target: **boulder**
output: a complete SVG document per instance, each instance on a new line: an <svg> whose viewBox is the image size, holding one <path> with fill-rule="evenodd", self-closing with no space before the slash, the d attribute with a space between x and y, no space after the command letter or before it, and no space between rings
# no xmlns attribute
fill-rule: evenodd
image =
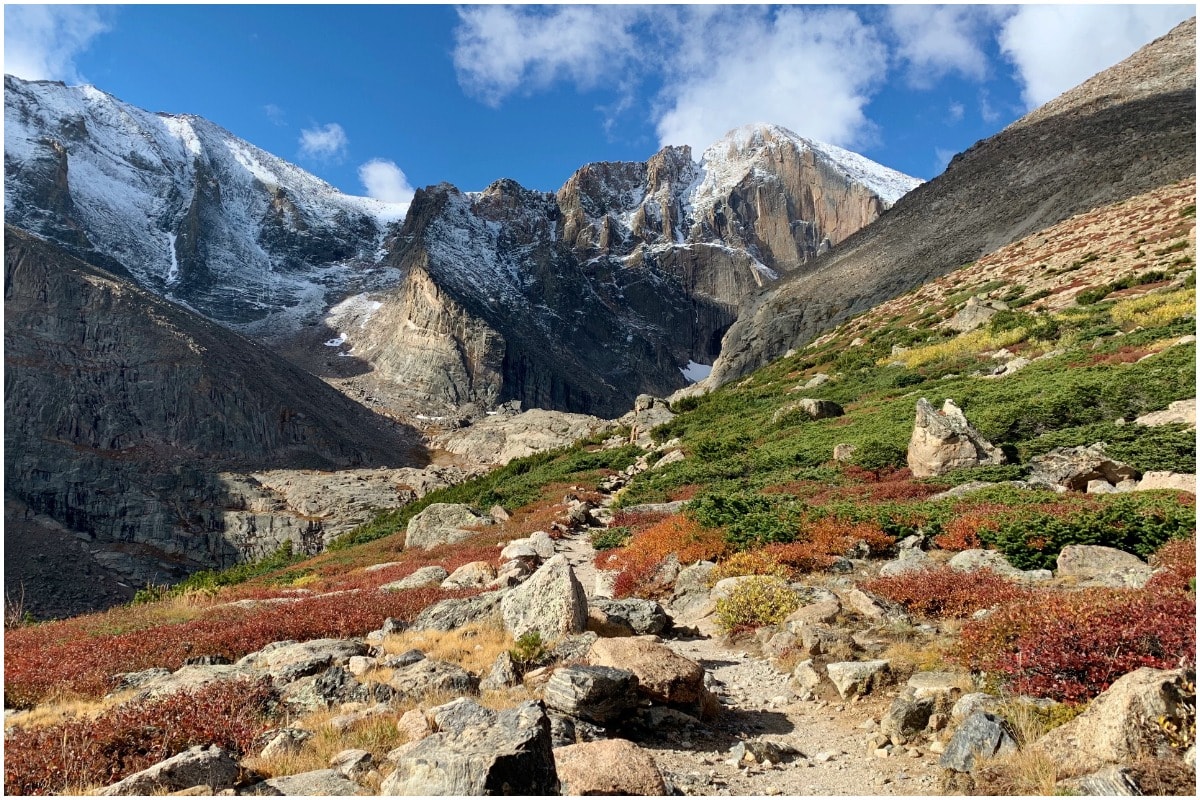
<svg viewBox="0 0 1200 800"><path fill-rule="evenodd" d="M335 666L318 675L305 677L286 685L281 692L281 701L294 711L314 711L328 708L350 702L388 702L393 694L391 688L382 684L374 683L362 684L343 667Z"/></svg>
<svg viewBox="0 0 1200 800"><path fill-rule="evenodd" d="M1058 781L1055 785L1056 794L1111 797L1116 796L1140 796L1145 795L1128 769L1114 766L1099 770L1083 776Z"/></svg>
<svg viewBox="0 0 1200 800"><path fill-rule="evenodd" d="M1142 588L1153 574L1153 568L1136 556L1114 548L1094 545L1068 545L1062 549L1056 561L1057 575L1060 579L1065 578L1084 586L1094 586Z"/></svg>
<svg viewBox="0 0 1200 800"><path fill-rule="evenodd" d="M347 779L358 782L365 778L375 766L374 757L370 752L362 749L346 749L333 756L330 761L330 768Z"/></svg>
<svg viewBox="0 0 1200 800"><path fill-rule="evenodd" d="M1026 583L1049 580L1052 576L1049 570L1021 570L1011 565L1000 552L994 550L978 549L970 549L959 552L949 560L948 564L951 568L961 572L974 572L985 568L999 575Z"/></svg>
<svg viewBox="0 0 1200 800"><path fill-rule="evenodd" d="M915 424L908 448L907 463L914 477L920 478L941 475L960 468L1005 463L1004 453L988 442L968 422L964 413L948 398L939 413L924 397L917 402Z"/></svg>
<svg viewBox="0 0 1200 800"><path fill-rule="evenodd" d="M896 698L880 720L880 733L888 737L893 745L898 746L905 745L925 729L935 708L935 698L928 696L919 698L902 696Z"/></svg>
<svg viewBox="0 0 1200 800"><path fill-rule="evenodd" d="M553 753L563 795L609 795L661 796L667 794L665 783L655 761L649 752L624 739L608 740L575 744L555 749Z"/></svg>
<svg viewBox="0 0 1200 800"><path fill-rule="evenodd" d="M310 675L325 671L331 666L346 666L351 657L368 655L367 645L359 641L336 639L319 639L301 643L289 642L270 645L255 653L248 654L237 662L238 667L249 667L264 672L280 686Z"/></svg>
<svg viewBox="0 0 1200 800"><path fill-rule="evenodd" d="M424 712L418 708L414 708L403 713L397 722L397 730L406 737L407 742L417 742L434 732Z"/></svg>
<svg viewBox="0 0 1200 800"><path fill-rule="evenodd" d="M799 414L814 420L839 417L844 414L843 408L835 402L826 400L807 398L803 398L797 401L786 404L778 409L773 415L772 423L777 424L785 418L794 414Z"/></svg>
<svg viewBox="0 0 1200 800"><path fill-rule="evenodd" d="M495 521L489 516L483 516L478 514L468 506L461 504L434 503L413 517L409 522L406 533L405 547L428 549L445 544L459 542L476 535L478 531L469 529L492 525Z"/></svg>
<svg viewBox="0 0 1200 800"><path fill-rule="evenodd" d="M834 446L832 456L834 460L839 463L848 463L852 461L854 454L859 449L856 445L846 443L842 443Z"/></svg>
<svg viewBox="0 0 1200 800"><path fill-rule="evenodd" d="M1186 705L1195 703L1194 689L1187 689L1189 681L1194 687L1194 673L1181 669L1171 671L1142 667L1121 677L1091 702L1083 713L1066 724L1052 730L1035 742L1033 747L1056 761L1080 770L1092 770L1109 765L1128 763L1143 755L1166 755L1171 751L1159 719L1178 724L1189 715Z"/></svg>
<svg viewBox="0 0 1200 800"><path fill-rule="evenodd" d="M651 466L650 470L658 470L675 463L678 463L686 460L686 454L680 449L670 450Z"/></svg>
<svg viewBox="0 0 1200 800"><path fill-rule="evenodd" d="M331 728L340 733L344 733L360 723L373 717L383 716L391 713L392 709L387 703L378 703L365 709L347 711L330 718L327 724Z"/></svg>
<svg viewBox="0 0 1200 800"><path fill-rule="evenodd" d="M205 784L215 790L232 788L238 778L239 768L237 760L227 751L214 745L193 747L153 766L129 776L119 782L102 790L98 793L105 796L122 796L163 794Z"/></svg>
<svg viewBox="0 0 1200 800"><path fill-rule="evenodd" d="M500 653L492 665L488 673L480 682L480 691L498 691L519 685L521 681L520 672L516 663L507 650Z"/></svg>
<svg viewBox="0 0 1200 800"><path fill-rule="evenodd" d="M1171 402L1166 410L1149 413L1136 418L1135 424L1142 426L1157 426L1171 424L1182 424L1195 427L1196 423L1196 398Z"/></svg>
<svg viewBox="0 0 1200 800"><path fill-rule="evenodd" d="M562 447L598 432L611 423L593 416L541 409L532 409L519 413L502 413L486 416L465 427L448 431L437 436L434 442L443 449L462 457L471 463L502 465L512 460L546 450Z"/></svg>
<svg viewBox="0 0 1200 800"><path fill-rule="evenodd" d="M880 597L857 588L853 588L841 594L841 600L848 609L870 620L908 622L909 618L906 612L899 605Z"/></svg>
<svg viewBox="0 0 1200 800"><path fill-rule="evenodd" d="M620 719L638 704L638 679L635 674L627 670L603 666L567 666L554 671L546 685L543 693L544 701L549 708L577 718L603 725Z"/></svg>
<svg viewBox="0 0 1200 800"><path fill-rule="evenodd" d="M459 694L474 694L478 691L479 680L457 665L444 661L426 658L405 667L395 669L387 682L400 697L417 700L436 693Z"/></svg>
<svg viewBox="0 0 1200 800"><path fill-rule="evenodd" d="M613 667L630 671L637 677L639 693L655 702L689 706L704 702L707 691L704 684L704 669L697 663L676 653L652 637L636 637L616 639L600 639L593 644L585 659L590 665Z"/></svg>
<svg viewBox="0 0 1200 800"><path fill-rule="evenodd" d="M928 569L934 566L934 561L926 552L917 548L905 548L898 551L898 558L883 565L880 569L879 575L883 578Z"/></svg>
<svg viewBox="0 0 1200 800"><path fill-rule="evenodd" d="M494 591L467 598L443 600L428 607L419 614L408 629L414 631L451 631L492 616L499 613L503 592Z"/></svg>
<svg viewBox="0 0 1200 800"><path fill-rule="evenodd" d="M822 680L822 675L812 660L808 659L798 663L791 674L791 682L797 689L797 693L801 699L811 699L815 694Z"/></svg>
<svg viewBox="0 0 1200 800"><path fill-rule="evenodd" d="M962 694L962 686L972 684L969 674L943 671L923 671L912 674L906 683L906 687L912 690L915 699L920 699L928 697L936 699L940 698L953 699Z"/></svg>
<svg viewBox="0 0 1200 800"><path fill-rule="evenodd" d="M1009 307L1002 302L997 300L987 300L972 296L966 302L951 318L942 323L943 326L959 333L966 333L985 325L996 313Z"/></svg>
<svg viewBox="0 0 1200 800"><path fill-rule="evenodd" d="M531 701L497 714L488 724L476 725L454 733L440 732L427 737L396 757L396 770L383 782L380 793L386 795L472 796L487 795L558 795L560 787L551 746L550 721L541 702Z"/></svg>
<svg viewBox="0 0 1200 800"><path fill-rule="evenodd" d="M1088 446L1066 447L1055 448L1043 455L1030 459L1030 483L1064 487L1069 490L1083 492L1087 490L1090 481L1102 480L1114 486L1126 480L1136 479L1139 475L1134 469L1107 456L1104 443L1100 442Z"/></svg>
<svg viewBox="0 0 1200 800"><path fill-rule="evenodd" d="M553 557L555 553L555 542L546 531L535 531L526 539L533 548L538 556L543 560L547 560Z"/></svg>
<svg viewBox="0 0 1200 800"><path fill-rule="evenodd" d="M977 711L965 720L948 743L938 762L940 767L957 772L970 772L980 758L988 758L1017 750L1017 744L1006 723L1002 718L983 711Z"/></svg>
<svg viewBox="0 0 1200 800"><path fill-rule="evenodd" d="M1166 490L1176 490L1196 494L1197 478L1195 474L1185 474L1166 471L1151 471L1144 473L1134 490L1139 491Z"/></svg>
<svg viewBox="0 0 1200 800"><path fill-rule="evenodd" d="M873 660L869 661L837 662L826 665L826 673L843 699L866 695L883 684L888 677L890 663L886 660Z"/></svg>
<svg viewBox="0 0 1200 800"><path fill-rule="evenodd" d="M369 792L333 769L325 769L265 780L255 785L246 793L259 796L302 796L306 797L325 796L348 796L367 795Z"/></svg>
<svg viewBox="0 0 1200 800"><path fill-rule="evenodd" d="M628 598L619 600L605 599L592 600L589 604L589 613L596 612L602 613L610 625L621 626L629 631L628 635L660 635L671 628L671 619L657 602L636 598Z"/></svg>
<svg viewBox="0 0 1200 800"><path fill-rule="evenodd" d="M466 564L458 568L441 583L441 588L472 588L483 587L496 578L497 573L495 567L487 561L475 561Z"/></svg>
<svg viewBox="0 0 1200 800"><path fill-rule="evenodd" d="M381 663L383 667L390 669L394 669L411 665L426 658L426 655L421 651L417 649L409 649L399 654L383 657Z"/></svg>
<svg viewBox="0 0 1200 800"><path fill-rule="evenodd" d="M858 650L850 631L844 629L812 623L799 626L791 626L791 630L795 630L799 638L798 649L802 655L812 657L819 656L848 657Z"/></svg>
<svg viewBox="0 0 1200 800"><path fill-rule="evenodd" d="M381 589L391 591L437 586L448 577L448 572L443 567L434 565L420 568L404 578L381 586Z"/></svg>
<svg viewBox="0 0 1200 800"><path fill-rule="evenodd" d="M474 727L490 725L497 715L491 710L468 698L461 697L426 711L426 717L431 721L434 732L457 734Z"/></svg>
<svg viewBox="0 0 1200 800"><path fill-rule="evenodd" d="M798 632L803 626L813 624L828 624L833 622L842 609L840 601L831 593L830 597L817 600L802 606L788 616L784 622L784 626L794 632Z"/></svg>
<svg viewBox="0 0 1200 800"><path fill-rule="evenodd" d="M260 753L260 758L268 760L298 753L303 747L305 742L313 736L312 732L302 729L288 727L271 733Z"/></svg>
<svg viewBox="0 0 1200 800"><path fill-rule="evenodd" d="M673 600L691 596L707 598L709 593L708 579L712 571L716 566L715 562L707 561L701 561L681 569L676 578L673 590Z"/></svg>
<svg viewBox="0 0 1200 800"><path fill-rule="evenodd" d="M516 638L531 632L538 632L544 641L552 641L566 635L584 632L587 624L587 597L565 556L560 554L548 560L524 583L508 591L501 600L500 605L505 626Z"/></svg>

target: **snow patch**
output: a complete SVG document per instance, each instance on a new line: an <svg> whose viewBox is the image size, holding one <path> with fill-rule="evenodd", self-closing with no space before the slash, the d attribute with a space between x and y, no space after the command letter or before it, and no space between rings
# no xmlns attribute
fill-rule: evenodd
<svg viewBox="0 0 1200 800"><path fill-rule="evenodd" d="M335 338L327 340L322 344L327 347L339 347L345 343L346 339L345 333Z"/></svg>
<svg viewBox="0 0 1200 800"><path fill-rule="evenodd" d="M705 365L689 360L688 365L680 369L685 379L691 383L695 383L705 379L711 374L713 368L712 365Z"/></svg>
<svg viewBox="0 0 1200 800"><path fill-rule="evenodd" d="M382 301L371 300L366 292L346 298L332 307L325 317L326 324L343 335L337 345L325 343L330 346L338 346L343 343L346 337L344 332L356 326L361 330L366 330L372 317L378 309L382 307Z"/></svg>
<svg viewBox="0 0 1200 800"><path fill-rule="evenodd" d="M179 278L179 268L176 250L176 242L177 238L176 234L168 232L167 235L170 258L170 265L166 277L165 282L168 287L178 282Z"/></svg>

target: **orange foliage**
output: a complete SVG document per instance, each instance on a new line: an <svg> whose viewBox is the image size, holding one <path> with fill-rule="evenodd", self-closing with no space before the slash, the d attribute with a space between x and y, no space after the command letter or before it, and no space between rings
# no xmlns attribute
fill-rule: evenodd
<svg viewBox="0 0 1200 800"><path fill-rule="evenodd" d="M715 560L729 551L722 530L705 528L686 515L673 515L634 535L626 546L608 556L598 565L605 569L619 569L620 573L614 586L614 595L620 597L653 593L662 589L653 579L663 561L670 555L677 555L680 564L686 565L703 560Z"/></svg>

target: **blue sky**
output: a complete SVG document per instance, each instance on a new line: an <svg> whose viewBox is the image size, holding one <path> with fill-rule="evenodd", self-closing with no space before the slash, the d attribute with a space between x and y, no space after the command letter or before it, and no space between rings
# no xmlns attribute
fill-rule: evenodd
<svg viewBox="0 0 1200 800"><path fill-rule="evenodd" d="M1103 68L1110 66L1195 12L1195 6L548 6L5 6L5 71L27 78L89 83L146 110L200 114L272 153L294 161L347 192L403 202L415 187L445 180L472 191L504 176L544 191L558 188L579 165L599 160L643 160L664 144L691 144L695 155L737 124L773 121L806 136L848 147L891 167L927 179L939 173L950 157Z"/></svg>

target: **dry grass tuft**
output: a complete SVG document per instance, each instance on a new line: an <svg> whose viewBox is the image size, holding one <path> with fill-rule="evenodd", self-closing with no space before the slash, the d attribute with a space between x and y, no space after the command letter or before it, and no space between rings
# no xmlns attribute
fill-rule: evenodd
<svg viewBox="0 0 1200 800"><path fill-rule="evenodd" d="M483 674L487 672L500 654L513 646L512 636L503 627L499 620L474 623L449 632L433 631L405 632L388 636L383 643L384 650L389 654L398 654L411 649L421 650L429 658L452 662L474 674ZM377 673L372 673L371 677L378 680Z"/></svg>

